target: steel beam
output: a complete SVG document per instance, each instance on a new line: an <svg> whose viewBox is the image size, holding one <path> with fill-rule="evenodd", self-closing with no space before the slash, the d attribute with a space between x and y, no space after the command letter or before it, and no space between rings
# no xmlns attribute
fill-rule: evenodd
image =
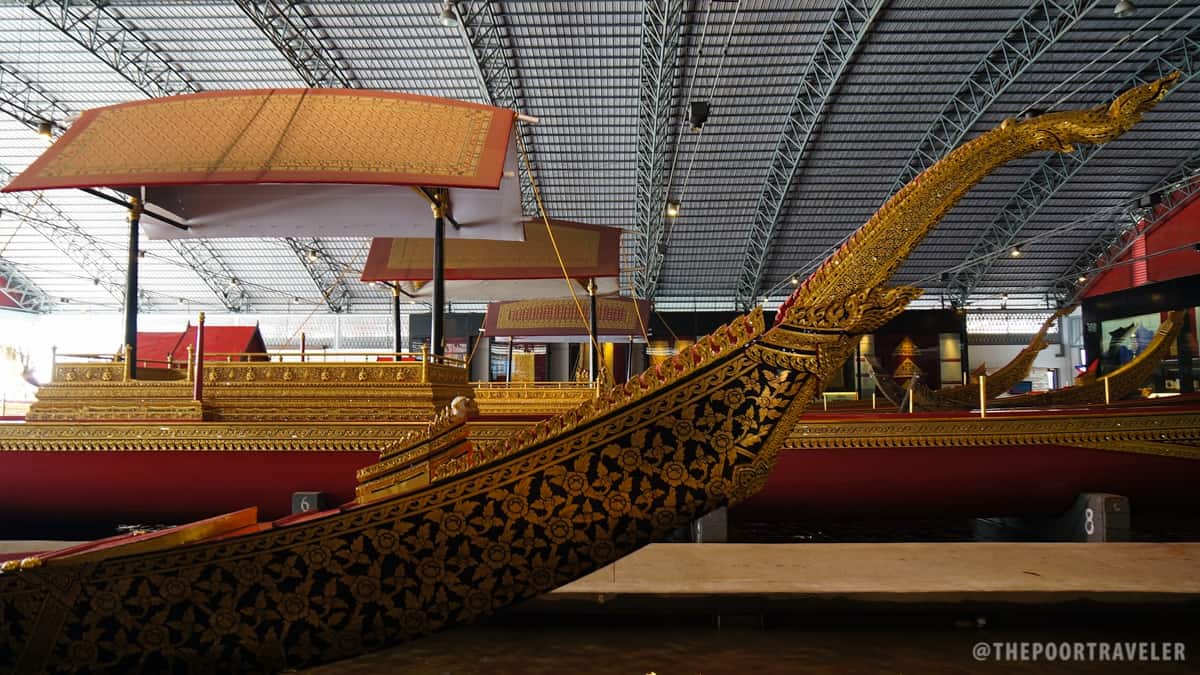
<svg viewBox="0 0 1200 675"><path fill-rule="evenodd" d="M183 258L227 310L235 313L247 310L248 298L245 288L208 242L201 239L185 239L168 239L175 252Z"/></svg>
<svg viewBox="0 0 1200 675"><path fill-rule="evenodd" d="M893 183L889 196L895 193L915 177L961 143L965 136L1001 94L1038 58L1053 45L1101 0L1073 0L1061 1L1041 0L1035 2L977 64L944 106L916 147Z"/></svg>
<svg viewBox="0 0 1200 675"><path fill-rule="evenodd" d="M669 130L674 98L674 88L682 24L686 4L684 0L645 0L642 7L639 58L639 87L635 199L635 268L633 272L633 284L639 297L652 300L656 290L659 271L664 255L662 248L665 219L665 204L668 190L670 137Z"/></svg>
<svg viewBox="0 0 1200 675"><path fill-rule="evenodd" d="M0 256L0 295L8 299L8 303L0 304L0 308L11 308L36 313L47 313L51 310L53 303L49 296L20 270L16 264Z"/></svg>
<svg viewBox="0 0 1200 675"><path fill-rule="evenodd" d="M17 208L3 208L6 215L11 214L42 236L76 264L81 272L90 277L119 303L124 304L124 270L106 250L107 245L86 232L56 206L38 194L26 192L6 193L6 198L15 201ZM14 176L13 172L0 165L0 180L7 184Z"/></svg>
<svg viewBox="0 0 1200 675"><path fill-rule="evenodd" d="M356 84L339 63L321 30L304 2L293 0L233 0L239 7L276 47L281 54L293 67L309 87L325 88L330 87L355 88Z"/></svg>
<svg viewBox="0 0 1200 675"><path fill-rule="evenodd" d="M758 197L737 280L736 301L744 310L753 305L762 284L772 243L776 233L785 202L827 102L837 86L846 67L885 4L884 0L841 0L832 13L805 69L799 78L800 84L792 100Z"/></svg>
<svg viewBox="0 0 1200 675"><path fill-rule="evenodd" d="M1102 146L1088 145L1068 154L1055 153L1046 158L1021 186L993 221L974 242L965 260L978 262L963 267L953 272L947 286L948 291L958 302L965 303L975 291L994 264L999 252L1009 248L1015 243L1022 227L1101 150ZM1130 88L1159 78L1178 70L1182 75L1171 90L1176 91L1200 71L1200 24L1197 24L1122 82L1111 92L1114 96Z"/></svg>
<svg viewBox="0 0 1200 675"><path fill-rule="evenodd" d="M49 122L53 128L58 127L72 115L72 111L9 64L0 61L0 112L17 120L36 130L40 122Z"/></svg>
<svg viewBox="0 0 1200 675"><path fill-rule="evenodd" d="M515 51L507 34L505 17L499 3L491 0L475 1L458 1L453 7L459 18L458 27L461 38L472 57L474 70L485 102L498 107L524 112L523 95ZM527 215L537 215L537 208L528 167L519 158L518 173L522 197L522 210ZM536 167L532 135L526 125L518 124L516 130L531 166Z"/></svg>
<svg viewBox="0 0 1200 675"><path fill-rule="evenodd" d="M199 91L200 87L186 77L180 68L171 62L141 36L119 12L108 3L96 0L85 2L77 0L31 0L26 6L149 96L166 96Z"/></svg>
<svg viewBox="0 0 1200 675"><path fill-rule="evenodd" d="M1200 150L1195 151L1161 179L1146 193L1145 198L1154 197L1158 202L1153 207L1145 208L1132 204L1120 212L1117 217L1109 220L1108 226L1094 239L1092 243L1069 264L1047 292L1047 301L1060 307L1076 302L1095 277L1088 274L1096 270L1103 270L1117 262L1133 245L1136 240L1176 214L1179 206L1189 203L1200 191ZM1091 222L1099 222L1102 218L1096 218ZM1078 280L1085 277L1084 283Z"/></svg>
<svg viewBox="0 0 1200 675"><path fill-rule="evenodd" d="M286 238L286 242L300 260L305 261L305 268L321 293L323 300L332 312L341 313L349 310L352 298L351 294L344 281L348 271L327 252L319 238Z"/></svg>

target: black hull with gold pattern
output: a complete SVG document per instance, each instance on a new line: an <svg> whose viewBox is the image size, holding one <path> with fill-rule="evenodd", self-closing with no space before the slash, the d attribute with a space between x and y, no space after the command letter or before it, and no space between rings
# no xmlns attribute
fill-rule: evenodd
<svg viewBox="0 0 1200 675"><path fill-rule="evenodd" d="M819 375L849 355L853 339L823 337L807 350L770 345L758 315L754 338L644 398L508 457L413 493L257 533L160 552L78 565L47 564L0 577L0 604L5 630L0 641L0 661L17 671L206 672L276 671L342 658L477 618L570 581L667 534L689 520L754 493L765 481L786 430L821 387ZM900 311L910 294L899 296L890 314Z"/></svg>

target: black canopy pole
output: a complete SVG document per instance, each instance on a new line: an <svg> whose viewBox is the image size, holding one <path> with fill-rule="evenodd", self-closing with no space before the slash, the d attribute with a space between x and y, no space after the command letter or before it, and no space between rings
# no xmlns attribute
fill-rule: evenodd
<svg viewBox="0 0 1200 675"><path fill-rule="evenodd" d="M130 206L126 202L118 197L104 193L98 190L91 188L78 188L82 191L86 193L125 207ZM178 222L168 217L161 215L153 215L156 219L178 229L185 231L191 230L189 226Z"/></svg>
<svg viewBox="0 0 1200 675"><path fill-rule="evenodd" d="M599 369L599 350L597 316L597 290L594 279L589 279L587 288L590 298L590 357L589 372L590 380L593 384L597 381Z"/></svg>
<svg viewBox="0 0 1200 675"><path fill-rule="evenodd" d="M400 291L398 281L388 283L392 291L392 311L394 338L394 351L397 355L402 352L401 337Z"/></svg>
<svg viewBox="0 0 1200 675"><path fill-rule="evenodd" d="M127 369L130 378L137 379L137 331L138 293L139 231L139 224L143 206L143 202L136 197L131 199L128 205L129 237L125 303L125 331L124 342L128 358Z"/></svg>
<svg viewBox="0 0 1200 675"><path fill-rule="evenodd" d="M444 283L444 248L445 222L447 195L444 190L438 190L434 195L432 206L434 216L433 277L433 293L431 313L431 353L441 357L444 353L444 296L445 292Z"/></svg>

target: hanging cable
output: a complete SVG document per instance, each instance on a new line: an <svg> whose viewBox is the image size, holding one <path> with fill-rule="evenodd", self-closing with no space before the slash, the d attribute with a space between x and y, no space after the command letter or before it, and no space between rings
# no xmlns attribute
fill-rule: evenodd
<svg viewBox="0 0 1200 675"><path fill-rule="evenodd" d="M1067 77L1022 110L1022 114L1026 114L1059 89L1073 80L1130 39L1147 28L1165 14L1179 4L1183 0L1177 0L1173 3L1148 19L1132 31L1123 36L1106 50L1081 67L1076 69ZM1092 83L1097 78L1105 74L1128 59L1171 28L1195 11L1194 8L1189 14L1176 21L1109 66L1080 86L1052 104L1051 109L1056 108L1081 89Z"/></svg>
<svg viewBox="0 0 1200 675"><path fill-rule="evenodd" d="M1088 80L1055 102L1052 107L1057 107L1100 77L1104 75L1142 50L1153 42L1161 37L1168 31L1177 25L1200 11L1200 5L1197 5L1186 14L1176 20L1153 36L1144 41L1128 54L1104 69Z"/></svg>
<svg viewBox="0 0 1200 675"><path fill-rule="evenodd" d="M567 270L541 197L540 190L535 174L520 134L515 134L517 144L529 178L532 191L538 208L538 212L543 222L570 293L588 336L588 341L595 354L599 355L600 351L598 343L592 336L592 327L575 290L573 281ZM602 378L603 364L597 359L596 370L598 383Z"/></svg>
<svg viewBox="0 0 1200 675"><path fill-rule="evenodd" d="M316 303L310 311L299 324L294 332L287 339L279 349L288 349L293 340L302 332L307 323L317 311L321 307L321 303ZM332 284L327 288L323 290L321 302L327 302L330 294L341 282L352 268L349 266L344 266L341 271ZM370 243L368 238L353 257L357 260L363 253Z"/></svg>
<svg viewBox="0 0 1200 675"><path fill-rule="evenodd" d="M696 63L693 69L686 96L686 100L690 102L692 98L699 69L699 65L703 58L704 46L712 10L712 0L710 1L706 10L704 22L700 38ZM671 165L668 173L667 188L669 194L673 179L679 153L679 145L678 140L673 150ZM684 138L683 131L687 122L686 118L681 117L677 138Z"/></svg>
<svg viewBox="0 0 1200 675"><path fill-rule="evenodd" d="M723 43L717 67L710 90L709 101L713 100L734 30L739 16L741 0L737 0L728 30ZM697 133L696 139L692 144L688 168L678 194L678 201L682 203L686 195L701 141L706 127L702 126ZM666 234L666 241L669 242L672 228L668 228Z"/></svg>

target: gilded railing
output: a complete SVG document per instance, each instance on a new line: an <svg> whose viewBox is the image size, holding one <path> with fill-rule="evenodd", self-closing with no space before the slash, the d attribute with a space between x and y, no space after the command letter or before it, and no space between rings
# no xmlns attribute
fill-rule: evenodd
<svg viewBox="0 0 1200 675"><path fill-rule="evenodd" d="M222 384L266 382L303 386L308 384L415 383L442 384L467 384L466 362L460 359L423 353L328 352L306 353L206 353L203 371L206 383ZM190 381L193 370L191 361L139 359L136 379L130 377L125 362L117 355L81 354L58 354L55 359L53 381L60 384L88 384L105 385L133 380L137 382Z"/></svg>
<svg viewBox="0 0 1200 675"><path fill-rule="evenodd" d="M482 414L557 414L595 397L597 392L597 386L590 383L568 382L533 382L495 383L477 382L472 384L474 391L474 397Z"/></svg>

